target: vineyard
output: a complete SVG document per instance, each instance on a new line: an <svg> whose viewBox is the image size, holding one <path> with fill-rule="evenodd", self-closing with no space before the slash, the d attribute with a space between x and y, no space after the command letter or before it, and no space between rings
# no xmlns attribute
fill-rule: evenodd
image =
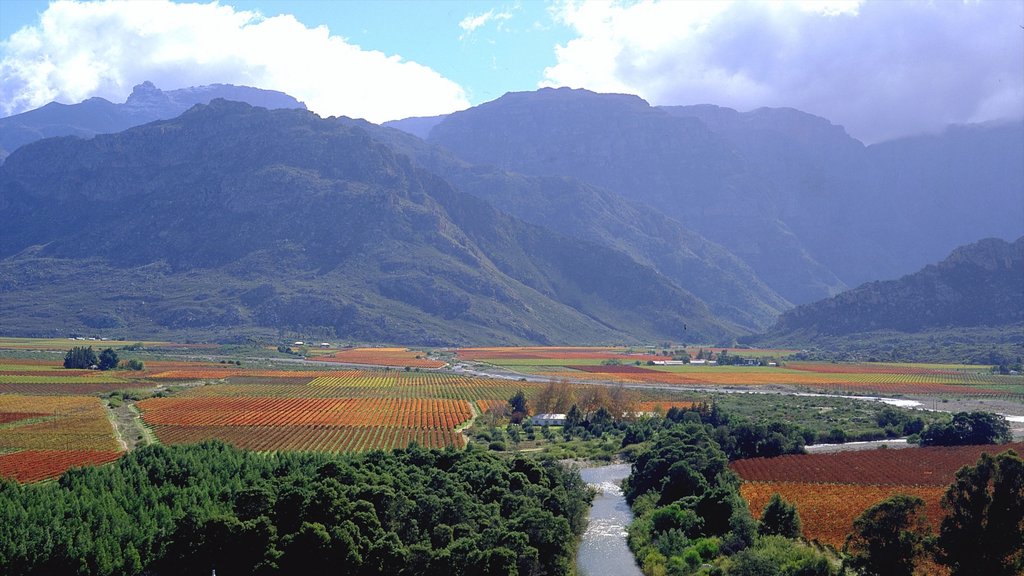
<svg viewBox="0 0 1024 576"><path fill-rule="evenodd" d="M34 481L58 476L70 467L111 461L117 458L120 448L100 400L90 396L38 396L4 394L0 396L0 450L7 453L0 456L0 476L12 478L22 481Z"/></svg>
<svg viewBox="0 0 1024 576"><path fill-rule="evenodd" d="M123 452L106 450L26 450L7 454L0 455L0 477L10 478L20 482L32 482L44 480L59 476L69 469L75 467L105 464L117 460Z"/></svg>
<svg viewBox="0 0 1024 576"><path fill-rule="evenodd" d="M770 459L760 458L736 461L730 466L744 481L741 492L755 516L760 516L772 493L777 493L796 506L802 520L805 537L840 548L852 527L854 519L869 507L895 494L907 494L920 497L926 502L925 512L930 523L936 530L943 516L939 501L960 467L975 463L982 452L993 454L1010 449L1024 453L1024 442L1005 445L991 446L940 447L784 456Z"/></svg>
<svg viewBox="0 0 1024 576"><path fill-rule="evenodd" d="M740 489L741 495L746 499L754 517L760 517L772 494L779 493L783 499L795 505L801 518L804 537L838 548L842 548L846 536L853 528L853 521L869 507L893 495L904 494L921 497L925 504L925 513L932 528L937 529L943 515L939 503L946 487L936 486L914 486L801 483L797 482L745 482Z"/></svg>
<svg viewBox="0 0 1024 576"><path fill-rule="evenodd" d="M429 447L463 446L465 440L454 430L473 416L471 404L503 404L521 388L530 396L539 391L539 384L467 377L449 373L388 370L344 370L310 373L277 371L282 377L254 376L258 371L246 371L244 376L230 377L221 382L189 388L172 397L147 399L138 403L144 420L154 431L161 442L170 444L195 442L216 438L247 449L264 450L356 451L402 447L413 441Z"/></svg>
<svg viewBox="0 0 1024 576"><path fill-rule="evenodd" d="M154 429L160 441L171 444L194 442L216 438L251 450L295 450L346 451L401 447L414 440L429 447L462 446L461 436L453 430L473 415L470 406L465 401L429 399L359 398L241 397L204 397L200 398L154 398L139 403L144 419Z"/></svg>
<svg viewBox="0 0 1024 576"><path fill-rule="evenodd" d="M321 361L395 367L430 368L440 368L445 366L445 362L429 359L425 352L412 350L405 348L354 348L331 353L315 356L316 361Z"/></svg>
<svg viewBox="0 0 1024 576"><path fill-rule="evenodd" d="M635 384L676 384L686 386L790 386L813 391L849 394L892 395L910 394L937 395L1024 397L1024 379L963 371L931 371L923 372L919 369L903 373L891 368L881 371L838 371L826 364L816 365L831 368L816 373L807 366L796 369L769 367L707 366L619 366L565 365L558 369L548 364L520 368L538 375L556 379L592 381L597 380Z"/></svg>

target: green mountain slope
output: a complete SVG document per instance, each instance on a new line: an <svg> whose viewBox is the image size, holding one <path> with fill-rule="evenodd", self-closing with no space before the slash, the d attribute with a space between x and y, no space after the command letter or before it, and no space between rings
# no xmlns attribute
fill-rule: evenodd
<svg viewBox="0 0 1024 576"><path fill-rule="evenodd" d="M675 283L705 301L716 316L752 332L760 331L771 325L780 313L793 306L764 283L750 267L723 247L682 226L679 222L642 203L632 202L608 190L566 177L533 176L468 163L458 159L449 152L408 134L356 120L340 119L344 123L361 127L374 137L413 159L416 163L441 176L461 190L484 199L499 209L521 219L579 239L604 245L625 253L637 261L653 267Z"/></svg>
<svg viewBox="0 0 1024 576"><path fill-rule="evenodd" d="M959 248L943 261L897 280L868 283L826 300L798 307L783 314L768 334L768 338L810 339L817 335L832 336L884 330L903 332L919 332L932 329L1010 326L1024 322L1024 236L1012 243L997 239L987 239Z"/></svg>

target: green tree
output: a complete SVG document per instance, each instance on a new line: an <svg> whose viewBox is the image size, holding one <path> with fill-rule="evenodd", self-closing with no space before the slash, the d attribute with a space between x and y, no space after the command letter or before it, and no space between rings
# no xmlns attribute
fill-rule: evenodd
<svg viewBox="0 0 1024 576"><path fill-rule="evenodd" d="M569 429L578 426L582 423L583 419L582 413L577 405L573 404L567 413L566 420L566 428Z"/></svg>
<svg viewBox="0 0 1024 576"><path fill-rule="evenodd" d="M524 392L521 388L508 401L512 413L515 414L528 415L528 402Z"/></svg>
<svg viewBox="0 0 1024 576"><path fill-rule="evenodd" d="M917 497L897 494L869 508L854 521L853 531L847 538L842 551L847 554L844 564L862 576L911 576L931 534L923 513L924 501Z"/></svg>
<svg viewBox="0 0 1024 576"><path fill-rule="evenodd" d="M799 538L801 534L801 521L795 506L783 500L780 494L774 493L771 497L761 517L758 532L762 535L778 535L788 538Z"/></svg>
<svg viewBox="0 0 1024 576"><path fill-rule="evenodd" d="M71 348L66 354L64 360L64 368L73 369L86 369L93 365L97 364L98 360L95 353L91 347L76 347Z"/></svg>
<svg viewBox="0 0 1024 576"><path fill-rule="evenodd" d="M1012 576L1024 573L1024 482L1024 462L1014 451L1007 451L995 457L983 453L975 466L967 466L958 471L954 481L943 497L942 504L947 513L942 522L937 543L937 560L950 567L954 576L981 574L988 576Z"/></svg>
<svg viewBox="0 0 1024 576"><path fill-rule="evenodd" d="M98 366L102 370L108 370L115 369L118 365L118 354L111 348L107 348L100 352Z"/></svg>
<svg viewBox="0 0 1024 576"><path fill-rule="evenodd" d="M937 445L942 446L991 444L1006 443L1012 439L1012 434L1005 418L1000 415L987 412L976 411L974 412L961 412L954 414L952 421L944 424L940 423L929 426L921 435L921 446Z"/></svg>

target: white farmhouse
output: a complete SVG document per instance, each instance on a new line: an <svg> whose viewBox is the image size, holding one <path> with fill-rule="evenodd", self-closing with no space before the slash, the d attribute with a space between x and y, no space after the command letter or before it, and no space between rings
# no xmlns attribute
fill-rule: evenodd
<svg viewBox="0 0 1024 576"><path fill-rule="evenodd" d="M564 426L566 423L566 415L559 413L545 413L541 414L537 414L531 417L530 420L533 425L542 426L546 425L553 426Z"/></svg>

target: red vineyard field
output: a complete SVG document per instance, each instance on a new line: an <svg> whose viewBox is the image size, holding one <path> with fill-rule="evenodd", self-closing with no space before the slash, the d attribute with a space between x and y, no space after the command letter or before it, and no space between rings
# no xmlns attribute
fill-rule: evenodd
<svg viewBox="0 0 1024 576"><path fill-rule="evenodd" d="M119 390L134 389L147 389L155 387L152 383L139 381L118 381L105 383L61 383L57 382L43 383L0 383L0 394L33 395L41 396L64 395L79 395L98 396Z"/></svg>
<svg viewBox="0 0 1024 576"><path fill-rule="evenodd" d="M521 388L530 399L542 388L544 384L468 377L448 373L389 371L333 371L315 379L284 378L264 379L248 377L232 377L223 383L193 388L183 392L178 396L193 398L239 396L327 398L370 398L383 397L408 399L423 398L462 400L472 402L491 399L505 402Z"/></svg>
<svg viewBox="0 0 1024 576"><path fill-rule="evenodd" d="M663 357L651 354L627 354L627 350L623 348L556 347L523 347L521 348L465 348L457 351L458 357L463 360L541 360L606 360L615 359L632 362L638 360L644 362L648 360L663 359Z"/></svg>
<svg viewBox="0 0 1024 576"><path fill-rule="evenodd" d="M452 429L472 416L469 406L464 401L431 399L353 398L222 398L155 398L139 402L138 406L143 412L145 421L152 425L220 426L322 426L327 427L368 426Z"/></svg>
<svg viewBox="0 0 1024 576"><path fill-rule="evenodd" d="M36 412L0 412L0 424L5 424L46 416L48 414Z"/></svg>
<svg viewBox="0 0 1024 576"><path fill-rule="evenodd" d="M804 537L841 549L847 534L853 530L853 521L869 507L893 495L904 494L921 497L925 504L925 513L933 529L937 530L943 514L940 503L946 488L942 486L887 486L785 482L744 482L740 489L741 494L747 501L754 516L760 517L772 494L779 493L783 499L795 505L802 522Z"/></svg>
<svg viewBox="0 0 1024 576"><path fill-rule="evenodd" d="M745 482L791 482L896 485L946 486L952 482L956 471L964 466L974 464L983 451L994 455L1010 449L1024 455L1024 443L1013 443L1002 445L912 448L901 450L877 450L820 454L787 455L774 458L757 458L734 461L730 466Z"/></svg>
<svg viewBox="0 0 1024 576"><path fill-rule="evenodd" d="M0 395L0 413L34 413L36 417L10 422L0 429L0 450L83 450L116 451L120 448L115 439L112 426L99 399L85 396L50 396Z"/></svg>
<svg viewBox="0 0 1024 576"><path fill-rule="evenodd" d="M353 452L380 449L404 448L414 441L425 447L440 448L449 446L464 447L464 439L460 433L449 430L401 428L370 426L326 428L290 426L278 427L226 426L187 426L161 425L155 427L156 434L164 444L178 444L195 443L210 439L218 439L244 449L263 451L290 450L294 451Z"/></svg>
<svg viewBox="0 0 1024 576"><path fill-rule="evenodd" d="M105 464L116 460L123 454L118 451L74 450L27 450L8 454L0 455L0 477L10 478L20 482L33 482L57 477L73 467Z"/></svg>

